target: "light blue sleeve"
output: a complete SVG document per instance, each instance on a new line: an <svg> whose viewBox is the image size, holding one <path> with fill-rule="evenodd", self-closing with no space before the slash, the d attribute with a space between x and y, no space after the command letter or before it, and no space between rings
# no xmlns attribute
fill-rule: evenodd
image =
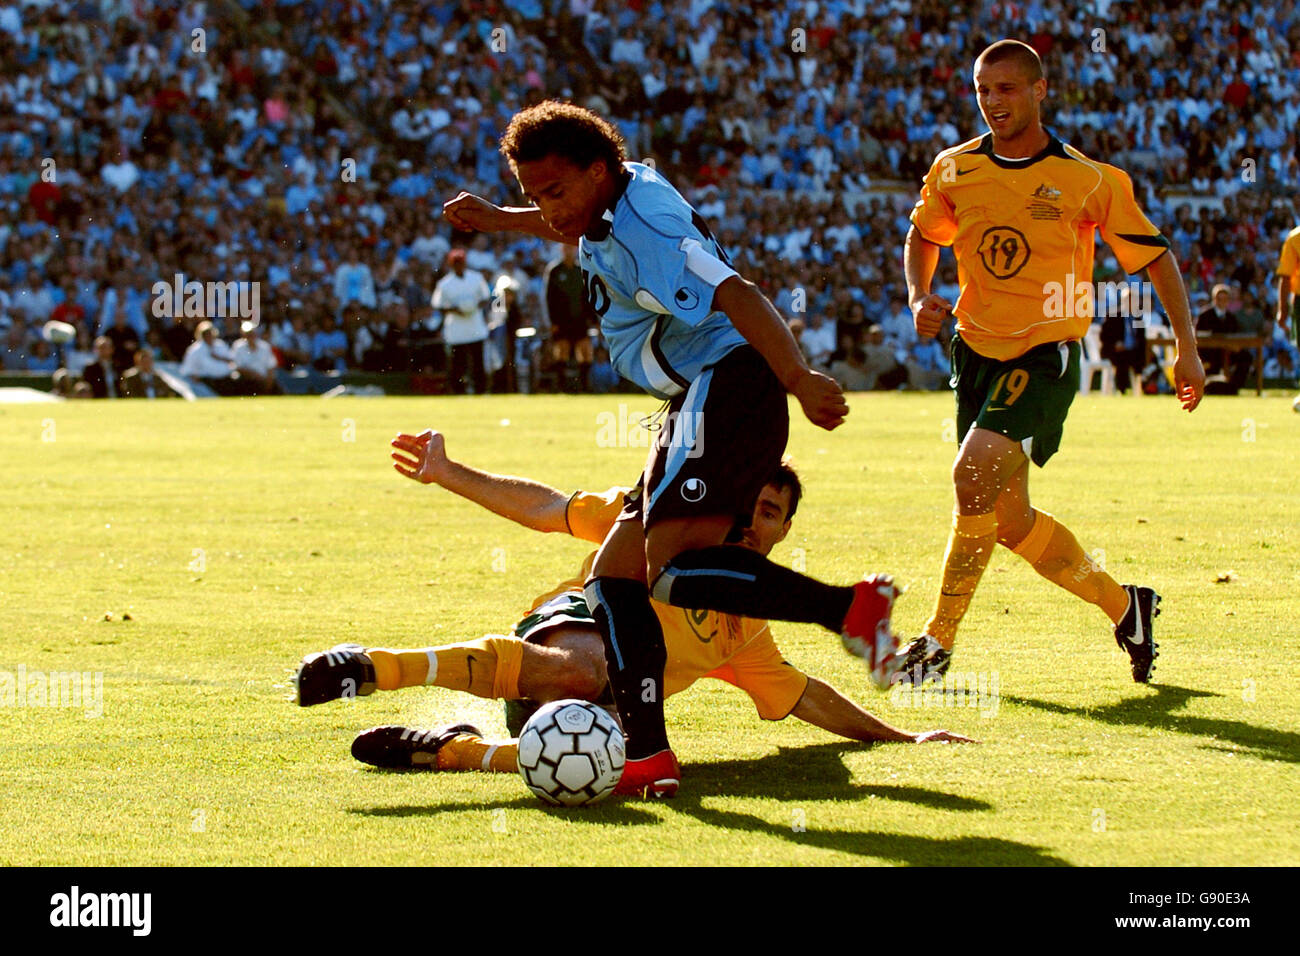
<svg viewBox="0 0 1300 956"><path fill-rule="evenodd" d="M638 216L628 237L638 271L634 283L627 284L634 289L638 304L652 311L671 314L688 325L700 324L712 314L715 289L724 281L737 274L719 253L717 244L706 231L709 226L688 206L681 202L679 210L662 208L644 218Z"/></svg>

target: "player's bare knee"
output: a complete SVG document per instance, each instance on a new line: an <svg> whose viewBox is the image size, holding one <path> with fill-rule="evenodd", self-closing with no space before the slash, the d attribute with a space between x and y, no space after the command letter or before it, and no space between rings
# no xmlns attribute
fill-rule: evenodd
<svg viewBox="0 0 1300 956"><path fill-rule="evenodd" d="M953 479L956 501L961 512L967 514L988 513L996 499L997 491L991 480L992 476L980 461L960 456L953 466Z"/></svg>
<svg viewBox="0 0 1300 956"><path fill-rule="evenodd" d="M603 667L598 678L591 667L582 670L571 673L568 679L567 696L583 700L594 701L600 696L607 682L604 678Z"/></svg>
<svg viewBox="0 0 1300 956"><path fill-rule="evenodd" d="M603 643L599 634L594 628L563 627L555 629L545 637L543 645L528 645L533 653L525 661L534 665L526 675L530 680L531 690L525 695L541 701L573 698L593 701L601 694L607 682ZM521 691L523 691L525 674L521 674Z"/></svg>
<svg viewBox="0 0 1300 956"><path fill-rule="evenodd" d="M599 697L607 681L602 660L598 669L594 662L583 655L560 653L553 658L558 664L548 670L545 680L529 696L541 702L574 698L582 700L593 701Z"/></svg>

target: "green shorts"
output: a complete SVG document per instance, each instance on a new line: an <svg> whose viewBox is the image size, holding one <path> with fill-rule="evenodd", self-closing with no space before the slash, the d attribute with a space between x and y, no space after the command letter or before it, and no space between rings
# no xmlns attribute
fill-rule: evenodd
<svg viewBox="0 0 1300 956"><path fill-rule="evenodd" d="M957 405L957 442L961 443L972 426L993 431L1021 444L1027 456L1040 467L1059 449L1065 419L1080 383L1080 346L1078 341L1045 343L1014 359L1000 361L978 354L954 334L950 347L952 379Z"/></svg>
<svg viewBox="0 0 1300 956"><path fill-rule="evenodd" d="M555 627L565 625L589 626L594 629L598 627L581 592L564 592L535 609L518 623L514 630L515 636L526 642L539 643L541 634Z"/></svg>

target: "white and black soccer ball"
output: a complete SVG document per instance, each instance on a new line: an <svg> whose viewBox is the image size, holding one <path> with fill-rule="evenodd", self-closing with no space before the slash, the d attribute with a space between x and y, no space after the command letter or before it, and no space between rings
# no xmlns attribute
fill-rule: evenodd
<svg viewBox="0 0 1300 956"><path fill-rule="evenodd" d="M598 802L608 796L620 781L625 762L625 744L622 730L608 712L594 704L574 698L545 704L527 721L520 734L518 748L518 768L527 787L545 802L556 805L577 806Z"/></svg>

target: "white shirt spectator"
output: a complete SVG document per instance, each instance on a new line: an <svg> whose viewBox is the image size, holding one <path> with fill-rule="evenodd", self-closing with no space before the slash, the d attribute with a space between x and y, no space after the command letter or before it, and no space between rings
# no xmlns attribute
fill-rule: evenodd
<svg viewBox="0 0 1300 956"><path fill-rule="evenodd" d="M16 37L22 32L22 19L17 4L0 7L0 30Z"/></svg>
<svg viewBox="0 0 1300 956"><path fill-rule="evenodd" d="M255 104L248 103L237 107L232 111L231 116L232 120L247 130L256 126L258 122L258 111Z"/></svg>
<svg viewBox="0 0 1300 956"><path fill-rule="evenodd" d="M447 109L439 105L430 105L416 114L417 125L428 130L430 134L438 131L451 124L451 116Z"/></svg>
<svg viewBox="0 0 1300 956"><path fill-rule="evenodd" d="M101 178L119 193L124 193L133 187L140 178L140 172L137 166L127 158L124 162L105 164L101 171Z"/></svg>
<svg viewBox="0 0 1300 956"><path fill-rule="evenodd" d="M811 229L806 227L799 229L794 229L786 235L782 248L782 258L788 261L797 261L803 257L805 248L811 239Z"/></svg>
<svg viewBox="0 0 1300 956"><path fill-rule="evenodd" d="M264 377L269 375L278 365L271 345L264 339L259 336L254 342L245 337L237 340L231 351L231 357L237 367L249 369Z"/></svg>
<svg viewBox="0 0 1300 956"><path fill-rule="evenodd" d="M627 63L639 67L644 66L646 59L644 45L641 40L632 35L616 39L611 46L610 61L614 63Z"/></svg>
<svg viewBox="0 0 1300 956"><path fill-rule="evenodd" d="M264 69L270 76L278 76L283 70L287 60L287 54L282 48L264 47L260 51L259 58Z"/></svg>
<svg viewBox="0 0 1300 956"><path fill-rule="evenodd" d="M896 313L886 314L881 323L887 345L896 348L911 349L918 341L913 317L911 311L905 307Z"/></svg>
<svg viewBox="0 0 1300 956"><path fill-rule="evenodd" d="M483 311L483 304L490 299L490 289L481 272L467 268L462 276L458 276L453 269L438 281L432 297L432 306L444 313L443 336L448 345L459 345L481 341L487 337L488 330Z"/></svg>
<svg viewBox="0 0 1300 956"><path fill-rule="evenodd" d="M860 235L855 227L848 223L831 227L825 230L826 238L832 242L837 253L842 254L847 251L848 245L851 241L860 239Z"/></svg>
<svg viewBox="0 0 1300 956"><path fill-rule="evenodd" d="M657 61L650 72L645 73L642 77L643 88L647 99L652 101L664 91L667 85L663 75L663 66Z"/></svg>
<svg viewBox="0 0 1300 956"><path fill-rule="evenodd" d="M822 318L818 327L814 328L813 318L809 317L800 341L810 362L821 368L826 368L830 357L836 347L836 332L835 323Z"/></svg>
<svg viewBox="0 0 1300 956"><path fill-rule="evenodd" d="M70 375L80 376L86 367L97 359L93 349L82 350L75 347L71 347L65 351L65 365Z"/></svg>
<svg viewBox="0 0 1300 956"><path fill-rule="evenodd" d="M232 369L230 364L231 354L227 345L220 338L214 338L211 345L201 339L194 342L187 348L180 367L181 374L186 377L199 379L208 378L226 378L231 375Z"/></svg>
<svg viewBox="0 0 1300 956"><path fill-rule="evenodd" d="M399 137L405 140L413 141L425 138L430 135L430 131L426 129L417 129L413 116L406 108L400 108L393 115L390 122L392 128Z"/></svg>
<svg viewBox="0 0 1300 956"><path fill-rule="evenodd" d="M431 265L443 262L450 249L450 243L445 237L436 231L431 234L421 235L412 242L410 248L412 257Z"/></svg>
<svg viewBox="0 0 1300 956"><path fill-rule="evenodd" d="M336 269L333 281L333 289L336 300L340 306L345 306L352 302L358 302L368 308L376 308L376 297L373 277L367 264L359 262L344 262Z"/></svg>

